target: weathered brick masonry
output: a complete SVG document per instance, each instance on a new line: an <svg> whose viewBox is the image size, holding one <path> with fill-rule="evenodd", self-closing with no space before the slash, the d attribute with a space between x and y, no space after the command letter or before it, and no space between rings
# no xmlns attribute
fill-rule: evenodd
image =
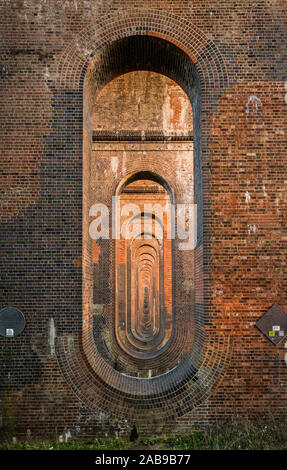
<svg viewBox="0 0 287 470"><path fill-rule="evenodd" d="M135 422L139 433L180 432L226 420L287 419L287 338L276 346L254 326L273 304L278 304L287 315L286 222L287 191L286 152L287 89L286 1L182 0L123 1L51 0L0 1L1 15L1 186L2 286L1 308L12 306L24 313L25 329L17 337L0 337L1 435L53 436L69 431L73 437L109 433L129 434ZM160 244L155 238L146 246L137 241L91 240L89 207L100 202L111 208L114 194L141 207L147 200L197 203L197 247L193 252L180 251L177 239ZM149 334L150 347L143 346Z"/></svg>

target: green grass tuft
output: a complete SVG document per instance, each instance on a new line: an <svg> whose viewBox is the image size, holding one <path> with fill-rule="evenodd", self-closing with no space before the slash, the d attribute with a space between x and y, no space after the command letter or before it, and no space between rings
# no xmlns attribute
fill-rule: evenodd
<svg viewBox="0 0 287 470"><path fill-rule="evenodd" d="M173 437L168 437L140 438L134 443L122 438L97 438L89 441L79 440L72 440L65 443L46 441L30 441L14 443L9 440L3 441L0 445L0 450L122 450L135 449L148 450L152 449L181 450L287 450L287 423L256 424L248 423L242 424L230 424L213 426L203 431L194 432L189 435L181 435Z"/></svg>

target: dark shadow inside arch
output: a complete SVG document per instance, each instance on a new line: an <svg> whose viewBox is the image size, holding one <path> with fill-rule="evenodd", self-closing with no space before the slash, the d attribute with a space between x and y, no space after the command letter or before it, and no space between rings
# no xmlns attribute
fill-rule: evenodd
<svg viewBox="0 0 287 470"><path fill-rule="evenodd" d="M174 336L173 301L174 284L173 286L174 275L173 240L168 239L167 231L171 234L174 225L172 205L174 199L172 189L165 179L156 173L149 171L138 171L124 178L116 190L116 194L120 199L124 194L132 203L133 191L129 193L128 188L132 188L142 200L141 204L150 203L149 194L152 187L157 195L165 198L163 206L158 199L156 211L161 207L160 213L147 212L145 206L138 207L138 212L128 217L128 227L135 226L136 232L130 240L120 239L115 241L115 277L116 281L115 290L115 327L116 339L124 353L137 360L139 366L137 377L146 377L145 362L161 355L167 350ZM157 374L165 373L169 369L166 365L162 368L158 360ZM126 254L126 264L118 264L124 250ZM171 293L171 298L167 300L165 294L166 289ZM157 238L156 225L160 228L160 239ZM117 220L121 220L120 207L117 213Z"/></svg>
<svg viewBox="0 0 287 470"><path fill-rule="evenodd" d="M133 173L120 184L116 191L116 195L122 193L127 186L134 182L142 180L149 180L159 184L160 185L165 189L169 196L172 204L176 203L175 202L174 197L174 193L171 187L167 181L161 176L158 174L151 171L138 171L134 173Z"/></svg>
<svg viewBox="0 0 287 470"><path fill-rule="evenodd" d="M165 40L151 36L136 35L131 36L115 41L101 49L93 60L93 77L97 84L101 87L105 85L110 81L118 76L129 72L141 70L156 72L167 76L179 84L187 94L192 104L199 85L196 69L190 58L183 51L173 44Z"/></svg>

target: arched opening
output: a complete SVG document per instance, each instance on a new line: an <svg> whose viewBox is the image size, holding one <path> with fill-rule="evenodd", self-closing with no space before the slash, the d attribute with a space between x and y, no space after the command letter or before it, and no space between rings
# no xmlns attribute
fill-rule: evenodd
<svg viewBox="0 0 287 470"><path fill-rule="evenodd" d="M115 330L118 343L125 352L135 358L144 360L157 357L165 351L172 339L173 327L173 250L172 229L174 224L173 215L172 200L169 193L153 174L147 172L134 174L118 188L117 194L118 200L116 218L118 225L118 238L115 242Z"/></svg>
<svg viewBox="0 0 287 470"><path fill-rule="evenodd" d="M96 239L84 238L84 304L83 346L89 360L93 363L98 355L115 370L125 375L146 378L159 376L171 370L185 358L194 342L196 323L194 250L181 251L177 230L175 202L181 206L194 204L196 199L194 171L194 153L198 147L197 131L199 119L198 79L190 59L177 47L159 38L140 36L132 36L111 44L99 52L89 66L84 83L84 225L85 237L92 218L88 216L91 206L99 203L107 207L109 224L108 236ZM138 214L128 212L124 216L125 220L119 236L115 238L116 224L122 216L123 206L138 205ZM170 206L159 218L153 211L144 211L144 205Z"/></svg>

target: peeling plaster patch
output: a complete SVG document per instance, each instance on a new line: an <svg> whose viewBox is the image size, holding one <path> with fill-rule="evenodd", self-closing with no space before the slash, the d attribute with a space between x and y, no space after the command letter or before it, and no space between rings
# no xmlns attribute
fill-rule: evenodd
<svg viewBox="0 0 287 470"><path fill-rule="evenodd" d="M4 76L6 75L7 78L9 74L9 71L4 67L6 66L3 66L1 71L1 75Z"/></svg>
<svg viewBox="0 0 287 470"><path fill-rule="evenodd" d="M65 438L65 442L68 442L68 438L69 440L72 436L71 437L71 433L68 429L68 431L64 433Z"/></svg>
<svg viewBox="0 0 287 470"><path fill-rule="evenodd" d="M248 123L249 117L250 115L254 115L256 116L260 113L262 112L262 103L260 99L255 95L250 95L248 98L246 105L245 111L246 115L246 120Z"/></svg>
<svg viewBox="0 0 287 470"><path fill-rule="evenodd" d="M177 126L183 129L185 128L185 124L186 120L185 121L185 116L189 109L188 110L187 104L190 104L186 102L186 98L182 96L179 97L180 107L180 112Z"/></svg>
<svg viewBox="0 0 287 470"><path fill-rule="evenodd" d="M176 151L176 177L178 182L181 187L183 192L182 197L186 204L191 204L194 202L194 198L192 192L190 189L191 182L191 178L189 173L182 170L184 168L188 168L190 156L190 152L189 150L185 152L181 151ZM171 145L167 147L173 151L173 146Z"/></svg>
<svg viewBox="0 0 287 470"><path fill-rule="evenodd" d="M50 354L53 355L55 352L55 343L56 331L53 317L52 316L49 320L48 331L48 342L50 350Z"/></svg>
<svg viewBox="0 0 287 470"><path fill-rule="evenodd" d="M46 67L44 75L45 81L48 80L50 80L51 76L51 73L50 75L48 64L46 64Z"/></svg>
<svg viewBox="0 0 287 470"><path fill-rule="evenodd" d="M49 91L49 88L48 83L50 79L51 81L51 77L48 66L46 63L46 67L44 75L44 81L46 89Z"/></svg>
<svg viewBox="0 0 287 470"><path fill-rule="evenodd" d="M248 232L248 234L254 233L258 230L257 229L256 225L247 224Z"/></svg>
<svg viewBox="0 0 287 470"><path fill-rule="evenodd" d="M69 10L74 3L74 7L77 11L78 7L77 0L74 0L73 2L70 0L64 0L64 2L62 4L62 8L64 9L68 8Z"/></svg>
<svg viewBox="0 0 287 470"><path fill-rule="evenodd" d="M247 204L248 204L251 198L251 197L248 191L246 191L245 196L245 200Z"/></svg>
<svg viewBox="0 0 287 470"><path fill-rule="evenodd" d="M118 158L117 156L113 156L112 158L111 156L111 169L116 175L118 168Z"/></svg>
<svg viewBox="0 0 287 470"><path fill-rule="evenodd" d="M76 47L79 52L79 54L87 58L91 56L93 52L92 49L89 49L78 43L80 42L76 41Z"/></svg>
<svg viewBox="0 0 287 470"><path fill-rule="evenodd" d="M126 171L126 163L127 155L125 150L123 151L122 166L122 172L125 173Z"/></svg>
<svg viewBox="0 0 287 470"><path fill-rule="evenodd" d="M92 117L92 113L91 113L88 100L84 100L84 112L83 121L84 128L88 133L91 138L92 138L93 128Z"/></svg>
<svg viewBox="0 0 287 470"><path fill-rule="evenodd" d="M267 197L268 195L266 191L266 188L264 184L262 188L263 190L264 197Z"/></svg>

